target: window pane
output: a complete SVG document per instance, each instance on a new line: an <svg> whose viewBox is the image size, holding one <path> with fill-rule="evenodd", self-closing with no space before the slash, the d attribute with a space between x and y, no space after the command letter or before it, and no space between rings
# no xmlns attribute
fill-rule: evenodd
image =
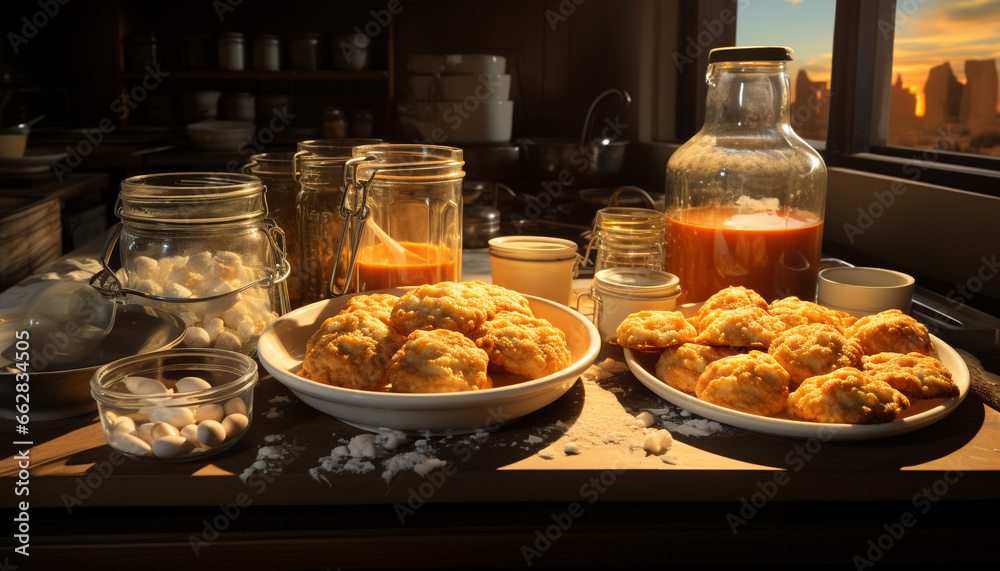
<svg viewBox="0 0 1000 571"><path fill-rule="evenodd" d="M1000 156L1000 122L998 118L998 63L1000 59L1000 0L968 0L960 2L940 0L898 0L896 8L893 55L893 84L891 89L888 144Z"/></svg>
<svg viewBox="0 0 1000 571"><path fill-rule="evenodd" d="M828 117L835 3L829 0L741 0L738 5L736 38L738 45L778 45L792 47L795 59L789 65L792 92L791 123L797 134L806 139L826 140Z"/></svg>

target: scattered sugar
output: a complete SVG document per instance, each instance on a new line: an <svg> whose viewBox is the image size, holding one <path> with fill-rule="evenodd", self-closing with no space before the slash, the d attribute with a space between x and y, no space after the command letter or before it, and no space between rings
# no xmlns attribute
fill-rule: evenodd
<svg viewBox="0 0 1000 571"><path fill-rule="evenodd" d="M527 439L524 441L530 444L538 444L544 442L543 438L533 435L529 435Z"/></svg>
<svg viewBox="0 0 1000 571"><path fill-rule="evenodd" d="M655 423L655 419L651 413L647 411L644 411L637 415L635 421L637 425L641 428L646 428L651 426Z"/></svg>
<svg viewBox="0 0 1000 571"><path fill-rule="evenodd" d="M670 432L664 429L660 429L648 435L643 444L643 449L651 454L659 456L663 454L673 446L673 438Z"/></svg>
<svg viewBox="0 0 1000 571"><path fill-rule="evenodd" d="M542 459L551 460L555 458L555 454L549 449L543 449L545 450L539 451L537 455Z"/></svg>
<svg viewBox="0 0 1000 571"><path fill-rule="evenodd" d="M282 411L278 411L276 407L272 407L264 413L265 418L270 419L281 418L284 414Z"/></svg>
<svg viewBox="0 0 1000 571"><path fill-rule="evenodd" d="M291 401L290 397L286 395L280 395L272 398L267 401L271 404L280 403L290 403Z"/></svg>

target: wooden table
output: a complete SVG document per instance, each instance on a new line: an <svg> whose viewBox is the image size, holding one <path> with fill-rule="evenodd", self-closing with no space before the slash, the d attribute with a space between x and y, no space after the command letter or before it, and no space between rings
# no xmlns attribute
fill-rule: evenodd
<svg viewBox="0 0 1000 571"><path fill-rule="evenodd" d="M384 481L381 466L366 474L323 472L321 459L361 431L308 407L266 373L257 387L251 429L235 447L204 461L170 464L136 461L120 457L105 444L95 413L70 420L30 423L29 477L19 484L18 456L25 451L11 421L0 422L8 450L0 464L6 509L29 501L31 563L85 566L108 561L141 563L161 558L189 567L254 569L381 567L570 565L769 562L782 565L802 562L851 564L854 557L885 562L934 561L979 562L993 560L1000 494L1000 415L972 393L953 414L922 430L891 438L857 442L825 442L765 436L729 426L698 437L678 430L667 460L644 453L628 420L645 409L682 423L681 410L658 398L626 371L601 381L581 381L551 406L479 436L430 437L433 455L449 464L424 476L405 470ZM565 454L565 435L606 418L621 423L618 434L583 438L581 454ZM252 466L270 434L291 446L272 463L282 471L255 472L243 482L239 476ZM12 552L19 542L9 533L2 539L9 562L27 567L28 559ZM598 359L623 360L619 349L607 345ZM30 496L15 495L18 488L30 489Z"/></svg>

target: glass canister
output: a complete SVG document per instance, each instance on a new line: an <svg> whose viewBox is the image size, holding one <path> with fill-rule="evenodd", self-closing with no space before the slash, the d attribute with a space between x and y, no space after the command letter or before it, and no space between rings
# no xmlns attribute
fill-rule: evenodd
<svg viewBox="0 0 1000 571"><path fill-rule="evenodd" d="M267 209L261 180L251 175L227 173L169 173L134 176L123 181L117 211L122 221L106 247L99 283L105 292L126 296L126 302L156 307L178 315L189 326L181 345L187 347L211 347L252 354L261 331L289 308L285 280L290 270L281 246L281 232L274 222L266 217ZM116 238L120 250L121 269L113 273L108 265Z"/></svg>
<svg viewBox="0 0 1000 571"><path fill-rule="evenodd" d="M666 171L666 271L678 276L684 287L679 303L702 301L726 286L742 286L753 289L768 300L794 295L807 300L814 300L822 240L827 174L823 158L792 130L789 120L790 101L787 62L793 59L792 49L781 47L736 47L711 50L706 80L709 86L704 127L670 157Z"/></svg>
<svg viewBox="0 0 1000 571"><path fill-rule="evenodd" d="M581 310L581 300L588 296L594 305L593 321L603 340L616 335L617 329L624 319L633 313L645 310L670 311L674 309L678 298L682 291L677 277L673 275L659 270L639 267L621 268L606 269L596 272L589 293L581 295L577 302L577 311Z"/></svg>
<svg viewBox="0 0 1000 571"><path fill-rule="evenodd" d="M224 32L219 35L217 39L217 61L220 70L240 71L245 69L246 61L246 53L245 38L243 34L238 32Z"/></svg>
<svg viewBox="0 0 1000 571"><path fill-rule="evenodd" d="M602 270L616 267L662 269L664 261L664 227L663 214L656 210L644 208L620 207L610 207L599 210L595 216L592 233L585 258L589 259L590 250L596 250L594 269L595 274Z"/></svg>
<svg viewBox="0 0 1000 571"><path fill-rule="evenodd" d="M344 185L344 165L352 157L353 147L381 143L376 139L323 139L298 142L294 159L294 173L298 188L296 200L296 214L299 244L300 291L302 305L328 298L340 238L342 233L344 217L340 212ZM346 283L347 267L346 263L340 265L339 275L336 281L342 289Z"/></svg>
<svg viewBox="0 0 1000 571"><path fill-rule="evenodd" d="M347 222L342 232L340 251L349 254L346 290L337 289L331 283L331 294L336 295L349 291L368 291L397 287L459 280L461 275L463 151L459 148L413 144L383 144L355 147L352 158L345 165L345 192L340 211ZM342 253L338 260L345 261Z"/></svg>
<svg viewBox="0 0 1000 571"><path fill-rule="evenodd" d="M301 253L296 202L299 189L294 173L294 152L268 152L251 156L249 162L243 166L243 172L254 175L263 182L269 215L283 232L285 241L284 247L290 266L290 273L286 283L290 304L293 309L302 305Z"/></svg>

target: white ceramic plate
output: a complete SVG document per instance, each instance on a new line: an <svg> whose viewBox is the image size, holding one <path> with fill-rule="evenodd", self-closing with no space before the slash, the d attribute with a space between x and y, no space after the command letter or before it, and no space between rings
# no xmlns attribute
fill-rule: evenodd
<svg viewBox="0 0 1000 571"><path fill-rule="evenodd" d="M765 434L806 439L815 437L824 440L861 440L888 437L916 430L937 422L955 410L964 399L970 388L970 375L965 363L954 349L935 336L931 335L936 352L935 356L949 369L960 390L960 395L952 399L911 399L911 406L894 421L889 423L862 425L835 423L821 423L794 419L786 413L769 417L755 415L733 410L700 400L694 396L673 388L656 378L654 374L658 354L637 352L624 349L626 362L639 381L657 395L674 404L711 420ZM699 305L688 304L677 309L687 316L693 315Z"/></svg>
<svg viewBox="0 0 1000 571"><path fill-rule="evenodd" d="M265 369L303 401L318 410L354 426L373 431L381 427L405 431L435 434L466 433L512 421L544 407L563 395L595 360L601 345L598 331L585 317L565 306L540 298L526 296L535 315L548 321L565 333L573 360L570 366L560 372L531 381L514 375L492 374L495 388L480 391L442 394L403 394L372 392L336 387L308 380L297 375L304 357L306 342L325 320L338 312L350 296L344 296L311 304L282 316L266 329L258 340L258 356ZM393 289L383 292L401 295L405 290Z"/></svg>
<svg viewBox="0 0 1000 571"><path fill-rule="evenodd" d="M65 158L67 153L55 148L30 148L25 151L25 156L13 158L9 157L0 158L0 174L33 174L42 173L48 171L53 164Z"/></svg>

